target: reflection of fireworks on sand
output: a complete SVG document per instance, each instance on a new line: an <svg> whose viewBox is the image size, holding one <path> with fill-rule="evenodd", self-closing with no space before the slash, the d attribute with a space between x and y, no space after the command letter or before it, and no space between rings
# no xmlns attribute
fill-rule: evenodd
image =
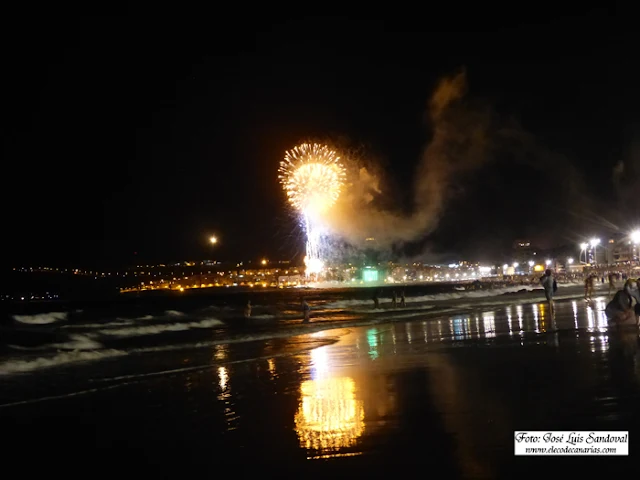
<svg viewBox="0 0 640 480"><path fill-rule="evenodd" d="M295 418L296 431L303 447L320 451L333 450L353 446L364 431L364 408L362 402L357 400L355 394L355 382L350 378L344 377L304 381L301 386L301 404Z"/></svg>
<svg viewBox="0 0 640 480"><path fill-rule="evenodd" d="M311 351L312 379L302 382L300 406L295 417L296 430L301 444L304 448L322 451L336 450L353 446L362 435L365 428L363 402L356 398L356 384L352 378L341 376L334 376L330 365L327 347L321 347Z"/></svg>
<svg viewBox="0 0 640 480"><path fill-rule="evenodd" d="M313 144L302 144L286 152L284 159L281 163L279 171L279 177L290 203L301 214L301 222L307 238L306 245L306 256L305 261L307 274L318 274L323 267L321 244L324 233L322 217L334 205L340 194L345 181L345 171L336 152L325 145Z"/></svg>

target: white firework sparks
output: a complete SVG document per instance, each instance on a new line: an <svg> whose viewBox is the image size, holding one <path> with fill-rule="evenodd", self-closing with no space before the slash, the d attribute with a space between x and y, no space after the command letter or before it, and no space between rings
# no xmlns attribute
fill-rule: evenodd
<svg viewBox="0 0 640 480"><path fill-rule="evenodd" d="M290 203L302 216L302 224L307 237L306 247L307 253L305 260L308 274L312 273L316 274L320 272L324 263L321 258L320 245L322 237L321 215L326 213L335 203L339 197L345 181L346 173L336 152L325 145L304 143L286 152L279 169L279 177Z"/></svg>

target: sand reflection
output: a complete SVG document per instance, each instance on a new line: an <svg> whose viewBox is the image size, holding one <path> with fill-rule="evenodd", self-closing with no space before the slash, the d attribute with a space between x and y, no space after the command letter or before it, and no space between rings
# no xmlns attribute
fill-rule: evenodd
<svg viewBox="0 0 640 480"><path fill-rule="evenodd" d="M356 397L356 383L351 377L333 375L328 362L326 346L311 351L312 369L312 379L305 381L301 384L301 401L295 417L295 427L302 447L323 452L329 452L353 446L364 431L364 409L363 402Z"/></svg>

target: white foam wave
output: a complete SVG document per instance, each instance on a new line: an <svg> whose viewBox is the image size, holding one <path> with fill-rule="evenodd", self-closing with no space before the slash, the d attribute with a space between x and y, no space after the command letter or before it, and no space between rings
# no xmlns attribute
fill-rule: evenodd
<svg viewBox="0 0 640 480"><path fill-rule="evenodd" d="M166 310L163 315L153 315L149 314L131 319L119 317L116 318L117 321L128 322L132 323L135 321L146 321L163 318L170 317L184 317L186 314L182 312L174 310Z"/></svg>
<svg viewBox="0 0 640 480"><path fill-rule="evenodd" d="M134 321L130 320L117 320L117 321L101 323L75 324L70 324L61 326L60 328L65 329L90 329L103 328L120 327L134 324Z"/></svg>
<svg viewBox="0 0 640 480"><path fill-rule="evenodd" d="M51 312L47 313L31 315L14 315L13 319L21 323L26 324L39 325L50 324L55 323L61 321L65 321L67 318L67 312Z"/></svg>
<svg viewBox="0 0 640 480"><path fill-rule="evenodd" d="M85 335L71 334L69 337L69 341L61 343L52 344L51 346L55 348L69 350L95 350L103 348L103 345L95 340L89 336Z"/></svg>
<svg viewBox="0 0 640 480"><path fill-rule="evenodd" d="M502 295L508 293L516 293L522 291L532 291L540 288L527 285L517 285L517 286L488 290L476 290L445 293L436 294L413 297L406 297L406 304L461 299L483 298ZM351 299L353 300L342 300L330 303L324 306L330 308L344 308L366 306L372 307L372 300ZM387 299L381 298L381 302L384 306L384 302Z"/></svg>
<svg viewBox="0 0 640 480"><path fill-rule="evenodd" d="M198 322L190 322L170 323L129 327L116 329L105 329L99 330L100 334L122 338L151 335L174 331L182 331L200 328L209 328L224 325L219 319L206 319Z"/></svg>
<svg viewBox="0 0 640 480"><path fill-rule="evenodd" d="M31 372L37 370L81 362L96 361L132 354L141 354L200 348L208 348L214 345L243 343L278 338L286 338L310 334L320 331L342 329L383 323L423 316L426 312L415 311L400 313L395 308L394 312L400 314L387 317L373 317L367 321L358 320L352 321L337 321L295 325L285 329L269 332L246 334L195 343L167 345L132 349L127 351L117 350L94 350L84 351L79 349L69 352L60 352L54 356L23 360L13 360L0 364L0 375ZM210 319L201 322L179 323L159 325L148 325L117 330L107 330L99 332L109 335L114 334L125 337L161 333L158 329L164 329L161 331L183 330L191 328L206 328L223 324L218 319ZM76 347L84 346L88 347L92 337L76 336L75 341ZM460 310L458 308L438 309L438 315ZM63 345L67 348L75 344L70 342ZM290 355L289 351L282 355Z"/></svg>
<svg viewBox="0 0 640 480"><path fill-rule="evenodd" d="M81 362L96 361L126 355L125 351L113 350L87 351L76 350L69 352L62 352L52 356L35 358L24 360L9 360L0 364L0 375L6 375L18 373L25 373L46 368L56 367Z"/></svg>
<svg viewBox="0 0 640 480"><path fill-rule="evenodd" d="M29 347L17 345L8 345L12 350L33 351L39 351L55 349L64 350L96 350L105 347L100 343L94 340L95 334L86 335L72 334L68 336L68 341L60 343L55 343Z"/></svg>

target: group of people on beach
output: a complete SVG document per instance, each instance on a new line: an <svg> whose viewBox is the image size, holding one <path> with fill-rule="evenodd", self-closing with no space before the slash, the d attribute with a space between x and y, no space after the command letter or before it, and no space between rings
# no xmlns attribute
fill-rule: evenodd
<svg viewBox="0 0 640 480"><path fill-rule="evenodd" d="M393 289L391 298L392 308L398 308L398 302L400 307L406 307L406 298L404 290L400 291L399 302L398 301L398 295L395 289L394 291ZM380 296L382 292L381 288L374 291L372 299L374 303L374 309L380 308Z"/></svg>
<svg viewBox="0 0 640 480"><path fill-rule="evenodd" d="M623 277L625 281L623 288L616 291L614 295L605 308L605 313L610 323L620 326L627 325L636 326L640 326L640 278L636 279L629 278ZM547 299L552 317L555 316L554 296L557 290L557 282L553 275L552 270L547 269L544 275L540 278L540 282L544 290L546 299ZM589 274L585 280L585 300L590 303L594 295L595 288L595 284L598 278L597 274ZM617 287L615 282L620 275L611 272L608 276L609 284L609 297Z"/></svg>

